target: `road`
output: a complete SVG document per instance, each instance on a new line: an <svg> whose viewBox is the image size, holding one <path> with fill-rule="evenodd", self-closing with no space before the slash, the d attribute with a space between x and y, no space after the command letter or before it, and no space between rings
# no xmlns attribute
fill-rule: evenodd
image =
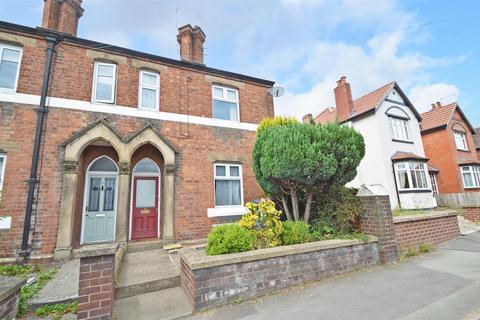
<svg viewBox="0 0 480 320"><path fill-rule="evenodd" d="M238 304L234 304L202 313L190 318L195 319L227 320L234 319L251 320L249 319L281 320L285 319L306 320L312 319L359 320L365 319L372 320L396 319L409 320L425 319L440 320L480 320L480 231L445 243L431 253L421 257L416 257L401 263L377 266L327 280L311 284L303 288L298 288L275 295L266 296L255 301L248 301Z"/></svg>

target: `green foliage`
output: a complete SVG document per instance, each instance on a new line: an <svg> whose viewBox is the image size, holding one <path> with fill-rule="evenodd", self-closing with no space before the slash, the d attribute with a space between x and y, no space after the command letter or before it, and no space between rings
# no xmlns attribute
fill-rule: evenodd
<svg viewBox="0 0 480 320"><path fill-rule="evenodd" d="M20 317L26 314L28 310L27 306L26 301L32 298L54 277L57 272L57 268L45 269L41 268L37 268L36 278L35 282L29 285L26 285L22 287L19 300L19 303L17 316Z"/></svg>
<svg viewBox="0 0 480 320"><path fill-rule="evenodd" d="M301 221L284 221L283 224L283 228L284 230L281 237L283 245L289 245L309 242L312 237L310 233L309 225Z"/></svg>
<svg viewBox="0 0 480 320"><path fill-rule="evenodd" d="M245 205L250 211L250 213L244 215L238 224L251 232L255 239L254 249L275 247L281 244L280 236L283 231L283 226L280 220L281 211L279 211L275 208L275 204L272 200L263 198L258 202L249 202Z"/></svg>
<svg viewBox="0 0 480 320"><path fill-rule="evenodd" d="M422 253L428 253L432 251L433 251L434 248L432 244L430 243L423 243L419 245L419 252Z"/></svg>
<svg viewBox="0 0 480 320"><path fill-rule="evenodd" d="M324 223L328 224L339 232L344 233L350 233L355 231L354 225L362 211L360 200L356 195L358 190L354 188L349 188L342 186L330 189L327 193L317 196L314 201L312 219L314 220L313 224Z"/></svg>
<svg viewBox="0 0 480 320"><path fill-rule="evenodd" d="M261 121L257 129L259 131L260 131L266 128L278 125L280 126L284 126L286 125L300 123L297 119L293 117L278 116L274 118L266 118Z"/></svg>
<svg viewBox="0 0 480 320"><path fill-rule="evenodd" d="M313 241L319 241L324 240L333 239L337 233L337 231L328 221L320 220L314 220L311 226L310 227Z"/></svg>
<svg viewBox="0 0 480 320"><path fill-rule="evenodd" d="M78 310L78 306L77 302L73 302L75 303L67 304L58 304L42 306L35 311L35 315L39 317L50 317L54 320L60 320L62 316L63 315L69 313L77 314Z"/></svg>
<svg viewBox="0 0 480 320"><path fill-rule="evenodd" d="M276 195L283 191L286 195L291 195L302 189L305 193L319 193L334 187L343 185L353 179L356 174L356 169L364 155L365 149L363 138L359 133L347 126L341 126L337 123L322 125L307 124L291 121L278 120L278 122L265 124L257 133L257 137L253 152L254 171L258 182L266 193ZM292 206L294 210L297 203L296 197L292 196Z"/></svg>
<svg viewBox="0 0 480 320"><path fill-rule="evenodd" d="M37 266L25 265L19 266L21 265L1 265L0 268L0 275L5 276L6 276L27 277L30 273L35 272L35 268L39 268Z"/></svg>
<svg viewBox="0 0 480 320"><path fill-rule="evenodd" d="M208 235L206 250L207 255L215 255L247 251L252 250L255 239L249 230L240 226L237 224L223 224L225 225L220 225L213 228Z"/></svg>

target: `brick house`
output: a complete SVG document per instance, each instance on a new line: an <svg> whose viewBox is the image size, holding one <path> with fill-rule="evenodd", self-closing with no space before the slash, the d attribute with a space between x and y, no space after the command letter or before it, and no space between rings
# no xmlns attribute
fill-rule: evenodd
<svg viewBox="0 0 480 320"><path fill-rule="evenodd" d="M318 123L324 123L338 121L352 127L363 135L366 147L366 153L357 170L357 177L348 185L358 188L362 185L382 185L388 192L392 208L399 207L405 209L433 208L437 205L432 193L432 185L427 171L436 169L428 166L423 147L418 124L421 119L420 115L396 82L389 83L369 93L354 100L352 97L350 84L346 80L346 76L337 81L337 86L334 90L336 108L331 107L324 110L315 118L309 114L303 117L303 122L312 120Z"/></svg>
<svg viewBox="0 0 480 320"><path fill-rule="evenodd" d="M141 239L159 239L165 242L204 238L213 224L237 218L246 211L242 203L263 195L253 173L251 156L257 125L263 118L274 116L273 100L269 92L274 82L208 67L203 62L203 45L206 37L200 27L182 26L177 36L181 60L171 59L76 37L78 22L83 13L82 0L45 0L42 27L32 28L0 21L0 189L2 196L0 207L0 258L4 261L15 259L16 255L28 255L32 258L70 258L82 244L111 241L126 242Z"/></svg>
<svg viewBox="0 0 480 320"><path fill-rule="evenodd" d="M476 133L472 136L474 137L474 142L477 154L477 156L480 160L480 128L477 128L475 129Z"/></svg>
<svg viewBox="0 0 480 320"><path fill-rule="evenodd" d="M422 138L426 156L430 159L430 163L439 170L433 179L436 180L439 193L461 193L467 191L479 191L480 187L480 162L478 158L473 136L476 132L457 103L452 103L445 106L438 102L432 105L431 110L422 114L422 120L420 124Z"/></svg>

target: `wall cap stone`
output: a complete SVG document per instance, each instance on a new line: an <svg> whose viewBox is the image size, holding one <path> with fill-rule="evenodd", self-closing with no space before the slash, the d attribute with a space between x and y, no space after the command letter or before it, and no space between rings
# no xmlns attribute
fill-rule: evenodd
<svg viewBox="0 0 480 320"><path fill-rule="evenodd" d="M0 276L0 302L2 302L10 296L19 289L25 284L27 280L14 277L10 277Z"/></svg>
<svg viewBox="0 0 480 320"><path fill-rule="evenodd" d="M385 196L389 196L389 194L384 187L380 184L373 184L369 185L363 184L359 190L357 194L357 197L368 197Z"/></svg>
<svg viewBox="0 0 480 320"><path fill-rule="evenodd" d="M450 211L445 211L433 212L426 214L416 214L403 216L393 217L393 222L396 223L400 223L412 221L424 220L433 219L451 216L456 216L458 215L457 211L452 210Z"/></svg>
<svg viewBox="0 0 480 320"><path fill-rule="evenodd" d="M189 249L181 254L181 259L188 265L191 270L201 269L232 264L241 263L271 258L298 254L311 252L365 244L376 242L378 241L377 237L369 235L369 240L365 243L360 240L346 240L340 239L319 241L307 243L263 249L249 251L245 252L211 256L209 256L202 250Z"/></svg>
<svg viewBox="0 0 480 320"><path fill-rule="evenodd" d="M119 244L115 242L115 243L100 244L83 246L80 250L80 255L79 253L80 258L93 257L109 255L115 255L117 251Z"/></svg>

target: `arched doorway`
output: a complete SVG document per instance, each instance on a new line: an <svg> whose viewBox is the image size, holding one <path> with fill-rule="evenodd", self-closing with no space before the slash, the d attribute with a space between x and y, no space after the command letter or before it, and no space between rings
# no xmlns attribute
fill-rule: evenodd
<svg viewBox="0 0 480 320"><path fill-rule="evenodd" d="M117 204L118 176L118 168L115 162L107 156L100 156L90 163L86 171L84 194L84 204L82 221L81 244L86 243L90 243L111 241L115 241L115 232Z"/></svg>
<svg viewBox="0 0 480 320"><path fill-rule="evenodd" d="M159 232L160 218L160 170L157 164L151 158L144 158L135 165L132 171L132 187L130 239L155 238L160 236Z"/></svg>

